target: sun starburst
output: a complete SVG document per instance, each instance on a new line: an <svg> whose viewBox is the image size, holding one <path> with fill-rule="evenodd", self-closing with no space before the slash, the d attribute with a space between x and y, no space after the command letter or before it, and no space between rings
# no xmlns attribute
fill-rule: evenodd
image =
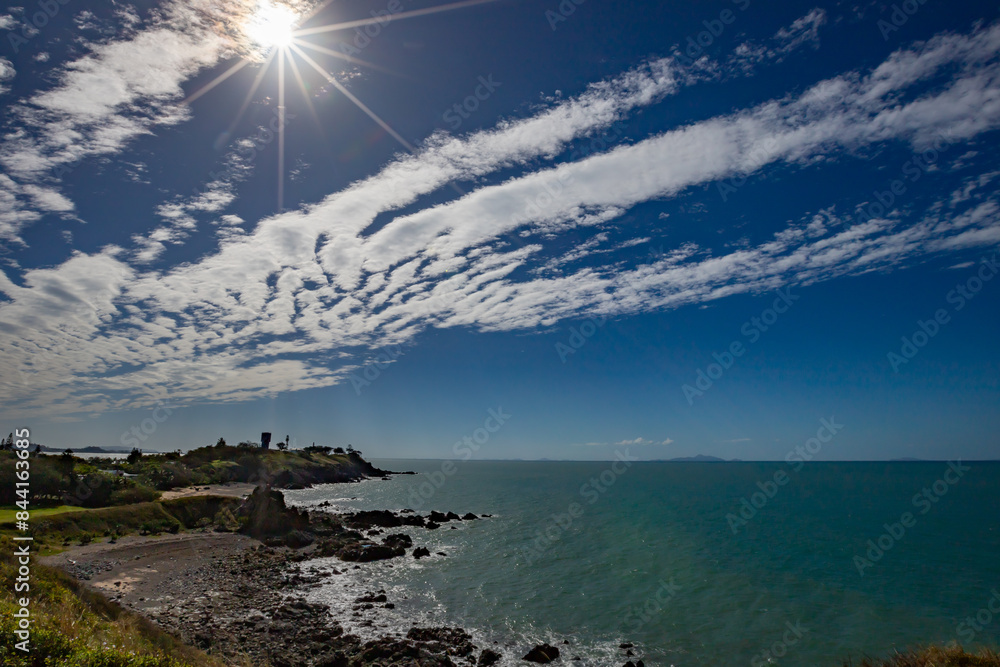
<svg viewBox="0 0 1000 667"><path fill-rule="evenodd" d="M283 210L285 175L285 128L286 124L285 91L286 65L290 67L306 103L314 118L318 119L311 102L306 83L295 61L298 57L410 152L415 148L368 106L346 88L333 73L305 52L303 48L371 69L393 73L389 69L303 39L307 36L322 37L331 33L352 31L369 25L414 18L494 2L498 0L466 0L415 10L397 12L387 17L381 16L306 28L301 27L329 5L332 0L223 0L216 19L220 34L231 43L240 59L226 70L188 96L184 102L189 105L249 65L260 68L224 137L230 137L246 111L253 97L273 64L277 72L277 163L277 211Z"/></svg>
<svg viewBox="0 0 1000 667"><path fill-rule="evenodd" d="M290 7L286 5L273 3L268 0L261 0L258 4L256 10L250 17L244 29L247 37L255 43L260 49L269 50L275 48L286 48L291 45L300 16Z"/></svg>

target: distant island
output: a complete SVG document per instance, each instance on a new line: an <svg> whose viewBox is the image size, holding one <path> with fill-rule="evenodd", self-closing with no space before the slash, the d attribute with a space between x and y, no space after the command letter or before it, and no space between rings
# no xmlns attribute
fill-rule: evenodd
<svg viewBox="0 0 1000 667"><path fill-rule="evenodd" d="M117 447L104 447L90 446L76 449L70 448L56 448L43 445L38 445L41 452L64 452L68 449L74 453L95 454L123 454L127 455L131 452L131 448ZM156 450L144 449L141 452L150 454L161 453Z"/></svg>
<svg viewBox="0 0 1000 667"><path fill-rule="evenodd" d="M741 459L731 459L729 460L713 456L699 454L699 455L688 457L681 457L669 459L667 460L670 462L737 462Z"/></svg>

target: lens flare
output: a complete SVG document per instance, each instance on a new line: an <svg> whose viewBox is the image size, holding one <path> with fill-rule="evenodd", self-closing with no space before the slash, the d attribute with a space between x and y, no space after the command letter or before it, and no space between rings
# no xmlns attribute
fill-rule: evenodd
<svg viewBox="0 0 1000 667"><path fill-rule="evenodd" d="M258 3L256 11L251 15L245 28L245 32L249 38L263 49L286 48L291 45L299 16L294 10L285 5L273 3L265 0Z"/></svg>

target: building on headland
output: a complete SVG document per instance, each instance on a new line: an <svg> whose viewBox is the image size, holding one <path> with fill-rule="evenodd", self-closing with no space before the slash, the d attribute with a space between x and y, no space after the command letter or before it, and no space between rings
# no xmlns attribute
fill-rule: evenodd
<svg viewBox="0 0 1000 667"><path fill-rule="evenodd" d="M261 448L267 450L270 444L272 434L269 432L262 432L261 437Z"/></svg>

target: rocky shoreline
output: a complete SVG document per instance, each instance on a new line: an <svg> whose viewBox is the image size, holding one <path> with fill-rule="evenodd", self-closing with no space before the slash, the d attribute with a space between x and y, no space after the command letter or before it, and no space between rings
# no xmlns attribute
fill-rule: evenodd
<svg viewBox="0 0 1000 667"><path fill-rule="evenodd" d="M451 627L411 627L404 635L363 638L346 630L344 624L366 625L359 617L396 606L383 589L370 590L353 600L352 619L336 619L328 606L307 601L308 592L360 563L401 558L421 558L432 554L400 529L435 530L448 523L482 520L474 514L368 511L334 515L321 505L308 512L286 506L281 492L260 486L239 509L243 534L220 532L191 533L169 538L124 541L110 549L91 544L90 550L55 557L52 561L123 606L141 614L186 642L234 664L269 665L273 667L349 667L400 665L442 667L464 664L486 667L499 663L503 656L493 647L478 647L467 630ZM561 658L581 666L580 658L565 653L570 648L539 644L519 659L542 664ZM306 562L335 556L337 565L302 568ZM622 645L622 663L632 654L630 645ZM640 660L625 667L645 667Z"/></svg>

